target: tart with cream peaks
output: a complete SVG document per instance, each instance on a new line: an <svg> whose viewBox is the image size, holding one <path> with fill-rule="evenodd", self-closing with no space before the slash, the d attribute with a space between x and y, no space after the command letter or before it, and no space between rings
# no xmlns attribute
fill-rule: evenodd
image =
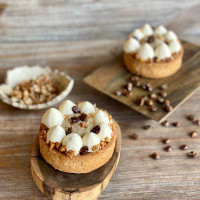
<svg viewBox="0 0 200 200"><path fill-rule="evenodd" d="M124 52L124 63L127 69L134 74L137 74L149 78L162 78L170 76L174 74L181 67L182 63L183 52L184 52L181 42L173 31L169 30L169 31L163 26L161 25L153 29L149 24L145 24L143 27L134 30L129 36L125 43L123 48Z"/></svg>
<svg viewBox="0 0 200 200"><path fill-rule="evenodd" d="M69 100L66 100L59 105L58 109L54 108L48 109L44 114L41 122L39 136L40 150L41 154L46 161L56 169L64 172L73 173L88 173L100 167L109 161L113 154L117 135L114 123L111 116L104 110L98 108L94 105L87 101L80 102L76 104Z"/></svg>

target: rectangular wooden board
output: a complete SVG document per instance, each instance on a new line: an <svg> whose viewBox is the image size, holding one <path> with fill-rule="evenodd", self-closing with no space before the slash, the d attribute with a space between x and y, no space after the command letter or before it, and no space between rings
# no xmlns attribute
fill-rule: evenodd
<svg viewBox="0 0 200 200"><path fill-rule="evenodd" d="M140 78L140 81L142 84L149 83L153 86L155 93L159 92L159 86L166 83L168 87L166 91L167 95L166 99L170 100L171 104L174 108L171 112L167 113L160 104L158 106L158 110L155 112L150 111L146 106L138 106L136 102L138 98L144 95L150 93L138 88L133 88L133 94L127 97L122 95L123 96L115 96L114 92L122 88L123 85L127 83L131 76L131 73L127 71L123 65L122 56L121 56L111 63L108 64L97 69L91 74L84 78L84 80L87 84L109 96L117 100L148 117L156 121L160 122L164 120L172 113L194 93L198 87L200 82L200 47L190 43L182 41L184 48L183 64L181 68L177 73L172 76L166 78L160 79L154 79Z"/></svg>

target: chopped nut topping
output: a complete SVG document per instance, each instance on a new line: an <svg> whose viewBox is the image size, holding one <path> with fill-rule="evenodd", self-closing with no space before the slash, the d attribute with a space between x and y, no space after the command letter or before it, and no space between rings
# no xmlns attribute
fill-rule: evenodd
<svg viewBox="0 0 200 200"><path fill-rule="evenodd" d="M75 154L75 152L71 150L67 151L65 151L66 156L72 158Z"/></svg>
<svg viewBox="0 0 200 200"><path fill-rule="evenodd" d="M111 140L107 137L105 139L106 144L107 142L108 144Z"/></svg>
<svg viewBox="0 0 200 200"><path fill-rule="evenodd" d="M60 144L61 143L57 142L55 144L56 149L59 150L60 146Z"/></svg>
<svg viewBox="0 0 200 200"><path fill-rule="evenodd" d="M60 152L65 152L66 150L66 146L61 146L59 149Z"/></svg>
<svg viewBox="0 0 200 200"><path fill-rule="evenodd" d="M96 144L98 145L94 145L92 148L92 151L97 151L99 148L99 144Z"/></svg>
<svg viewBox="0 0 200 200"><path fill-rule="evenodd" d="M53 149L55 147L55 143L50 141L50 149Z"/></svg>

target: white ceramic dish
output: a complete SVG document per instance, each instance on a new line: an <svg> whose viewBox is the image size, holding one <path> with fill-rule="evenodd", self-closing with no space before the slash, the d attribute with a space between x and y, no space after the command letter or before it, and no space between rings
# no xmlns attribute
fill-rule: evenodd
<svg viewBox="0 0 200 200"><path fill-rule="evenodd" d="M33 67L24 66L22 67L17 67L11 70L8 70L6 75L5 84L0 85L0 99L5 103L17 108L22 109L33 110L44 109L52 106L63 100L70 93L72 89L74 84L74 80L69 76L64 73L57 70L52 70L48 67L33 66ZM18 103L17 101L8 97L8 95L12 90L15 86L23 81L27 81L33 79L34 79L43 74L48 75L48 76L53 78L58 84L58 86L60 90L61 91L59 95L54 98L46 103L39 104L33 105L26 105Z"/></svg>

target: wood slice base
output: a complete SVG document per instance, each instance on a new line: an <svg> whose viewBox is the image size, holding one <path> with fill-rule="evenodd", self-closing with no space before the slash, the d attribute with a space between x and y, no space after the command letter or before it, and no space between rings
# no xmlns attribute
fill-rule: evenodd
<svg viewBox="0 0 200 200"><path fill-rule="evenodd" d="M65 173L57 170L47 163L45 161L40 154L39 149L38 136L35 140L33 147L31 158L31 170L33 179L37 186L44 195L50 197L54 200L96 200L101 193L108 185L114 173L119 161L121 146L121 131L119 126L115 121L115 125L117 130L117 136L115 149L112 157L109 162L104 165L98 169L89 173L85 174L75 174Z"/></svg>

